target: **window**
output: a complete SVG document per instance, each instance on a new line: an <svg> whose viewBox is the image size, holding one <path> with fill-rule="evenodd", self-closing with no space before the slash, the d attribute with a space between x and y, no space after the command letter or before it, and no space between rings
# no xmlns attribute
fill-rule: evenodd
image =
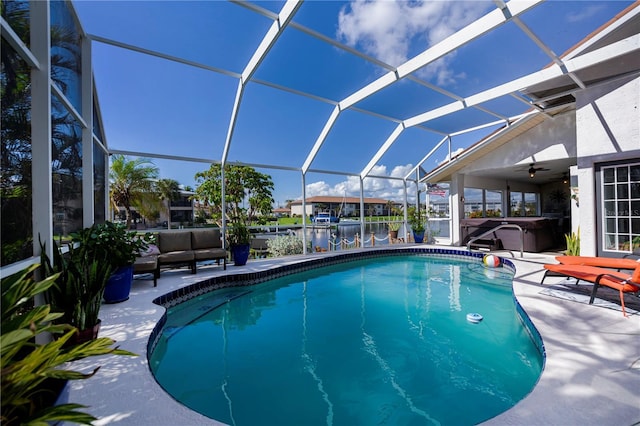
<svg viewBox="0 0 640 426"><path fill-rule="evenodd" d="M530 216L539 216L538 211L538 194L534 193L512 192L510 194L510 209L509 216L513 217Z"/></svg>
<svg viewBox="0 0 640 426"><path fill-rule="evenodd" d="M75 19L67 3L63 1L54 1L50 2L51 20L51 79L78 112L82 111L81 94L81 40Z"/></svg>
<svg viewBox="0 0 640 426"><path fill-rule="evenodd" d="M82 129L78 122L73 118L56 97L52 95L52 165L53 215L53 234L65 236L72 232L82 229L82 214L83 210L82 199Z"/></svg>
<svg viewBox="0 0 640 426"><path fill-rule="evenodd" d="M93 168L94 190L94 221L97 223L103 223L106 219L106 170L107 156L100 145L94 141L93 144Z"/></svg>
<svg viewBox="0 0 640 426"><path fill-rule="evenodd" d="M502 191L470 188L464 188L464 207L465 217L469 218L488 217L503 217L502 206Z"/></svg>
<svg viewBox="0 0 640 426"><path fill-rule="evenodd" d="M607 251L630 252L634 249L640 247L640 163L601 167L601 185L603 220L602 226L603 232L603 249Z"/></svg>
<svg viewBox="0 0 640 426"><path fill-rule="evenodd" d="M32 170L31 95L31 70L27 64L3 38L2 43L2 61L0 78L2 98L1 119L1 153L0 176L1 226L1 261L4 266L33 256L32 199ZM12 8L19 5L10 2L3 10L3 16ZM17 18L9 20L15 24Z"/></svg>

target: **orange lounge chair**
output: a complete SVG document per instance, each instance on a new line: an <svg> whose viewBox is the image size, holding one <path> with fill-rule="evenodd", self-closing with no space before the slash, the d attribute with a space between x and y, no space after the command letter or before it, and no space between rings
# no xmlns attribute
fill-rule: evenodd
<svg viewBox="0 0 640 426"><path fill-rule="evenodd" d="M623 293L636 293L640 292L640 263L635 268L632 275L629 274L600 267L583 265L551 264L544 264L546 270L541 283L544 283L544 279L548 276L564 276L576 278L579 282L581 280L594 283L589 303L592 304L594 300L599 286L603 285L619 291L622 310L624 316L627 317L625 309Z"/></svg>
<svg viewBox="0 0 640 426"><path fill-rule="evenodd" d="M625 258L590 257L588 256L559 256L555 259L562 264L569 265L577 265L594 266L615 269L619 270L624 269L633 270L640 265L640 260Z"/></svg>

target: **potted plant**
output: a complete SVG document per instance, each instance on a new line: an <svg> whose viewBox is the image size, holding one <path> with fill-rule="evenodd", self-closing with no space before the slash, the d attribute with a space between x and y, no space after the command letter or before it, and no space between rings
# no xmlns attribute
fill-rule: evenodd
<svg viewBox="0 0 640 426"><path fill-rule="evenodd" d="M398 232L401 226L401 222L390 222L388 226L389 233L389 237L393 240L397 239L398 237Z"/></svg>
<svg viewBox="0 0 640 426"><path fill-rule="evenodd" d="M580 253L580 232L578 227L577 232L569 234L565 234L566 245L566 249L565 254L572 256L578 256Z"/></svg>
<svg viewBox="0 0 640 426"><path fill-rule="evenodd" d="M249 229L241 218L238 218L232 222L228 232L228 240L235 266L241 266L246 264L250 253L250 248L251 234Z"/></svg>
<svg viewBox="0 0 640 426"><path fill-rule="evenodd" d="M56 284L50 288L47 294L48 300L55 310L62 312L61 322L69 324L77 329L76 337L71 339L71 343L79 343L97 338L100 325L98 315L106 283L112 273L113 269L106 252L95 252L82 245L69 244L69 251L63 255L54 240L53 261L46 254L45 245L41 243L42 250L41 261L43 276L48 277L55 274L59 274ZM89 235L89 230L83 230L80 234L84 236Z"/></svg>
<svg viewBox="0 0 640 426"><path fill-rule="evenodd" d="M424 239L425 227L425 219L419 209L413 207L409 209L408 220L410 226L411 226L415 243L422 243Z"/></svg>
<svg viewBox="0 0 640 426"><path fill-rule="evenodd" d="M113 271L105 287L104 296L105 303L117 303L128 300L133 278L133 264L136 260L136 256L148 246L147 242L150 237L150 233L140 238L135 232L128 232L123 224L116 224L108 221L102 224L94 224L89 235L83 237L79 244L87 244L91 250L107 253Z"/></svg>

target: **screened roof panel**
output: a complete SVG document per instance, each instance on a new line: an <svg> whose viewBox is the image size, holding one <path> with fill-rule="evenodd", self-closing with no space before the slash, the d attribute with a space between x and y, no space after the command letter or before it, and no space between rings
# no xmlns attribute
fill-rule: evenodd
<svg viewBox="0 0 640 426"><path fill-rule="evenodd" d="M383 70L361 58L330 45L295 29L287 28L276 44L269 53L268 57L263 61L255 75L256 79L264 80L315 95L330 99L337 102L376 78L383 73Z"/></svg>
<svg viewBox="0 0 640 426"><path fill-rule="evenodd" d="M519 100L510 95L506 95L480 104L479 107L487 109L498 114L500 114L506 117L512 117L529 111L532 107L526 103Z"/></svg>
<svg viewBox="0 0 640 426"><path fill-rule="evenodd" d="M460 96L466 97L539 70L552 60L528 37L513 22L509 22L476 39L441 59L436 68L435 73L429 65L425 70L431 74L429 81L442 87ZM526 60L521 59L526 56Z"/></svg>
<svg viewBox="0 0 640 426"><path fill-rule="evenodd" d="M235 92L234 79L230 77L108 45L97 43L92 48L96 54L94 67L110 70L105 73L96 73L96 86L110 88L99 92L100 106L109 148L172 155L210 158L215 159L221 156ZM180 80L175 80L176 73L182 76ZM135 67L127 66L135 62Z"/></svg>
<svg viewBox="0 0 640 426"><path fill-rule="evenodd" d="M348 5L348 2L335 0L337 1L307 1L303 3L293 20L294 23L301 25L313 31L317 32L338 42L343 43L345 41L338 36L339 27L338 22L340 12Z"/></svg>
<svg viewBox="0 0 640 426"><path fill-rule="evenodd" d="M554 1L543 3L522 16L523 22L529 26L538 36L547 45L558 55L562 55L571 48L608 21L633 2L629 1Z"/></svg>
<svg viewBox="0 0 640 426"><path fill-rule="evenodd" d="M312 169L319 169L333 171L342 171L354 173L359 173L365 166L397 124L363 113L347 110L340 115L311 166ZM355 148L359 154L357 156L352 154Z"/></svg>
<svg viewBox="0 0 640 426"><path fill-rule="evenodd" d="M389 165L393 164L404 165L411 164L415 165L422 158L444 138L441 135L426 131L416 127L412 127L406 129L400 134L395 142L380 159L379 164L385 164Z"/></svg>
<svg viewBox="0 0 640 426"><path fill-rule="evenodd" d="M287 1L261 1L256 3L260 6L258 7L260 7L277 14L281 11L286 2Z"/></svg>
<svg viewBox="0 0 640 426"><path fill-rule="evenodd" d="M497 125L454 136L451 139L451 152L453 158L463 150L480 141L500 128L504 127L504 125ZM444 156L435 157L439 160L443 160L449 154L445 153Z"/></svg>
<svg viewBox="0 0 640 426"><path fill-rule="evenodd" d="M532 2L505 2L515 18L503 24L502 1L346 2L303 1L289 23L281 21L280 33L262 51L258 49L281 10L292 5L284 2L156 1L138 2L82 1L74 3L86 32L240 74L254 57L258 66L248 80L237 112L233 110L238 78L104 45L101 38L93 39L94 70L109 148L182 156L197 156L221 160L228 132L232 130L228 161L298 167L314 156L310 168L359 174L377 152L382 156L373 170L393 170L399 165L415 164L446 135L526 112L528 105L501 91L490 90L514 79L537 72L553 61L517 24L519 19L553 52L561 54L633 2L626 1L546 1L518 15L518 10ZM574 95L561 93L564 89L576 90L577 84L566 74L548 81L532 80L521 93L535 99L559 94L560 98L540 101L537 105L544 107L572 101ZM630 54L574 73L590 82L640 68L635 55ZM408 121L408 126L383 155L379 150L399 124L361 111ZM492 132L493 126L454 138L454 147L466 147ZM480 93L486 94L476 107L454 112L462 104L454 99ZM440 58L425 68L420 61L425 50ZM328 121L335 111L333 102L341 102L335 125ZM428 88L412 79L422 79L440 88ZM479 36L466 38L470 24ZM420 114L437 116L425 122L420 121ZM399 66L397 75L389 71L389 66Z"/></svg>
<svg viewBox="0 0 640 426"><path fill-rule="evenodd" d="M243 70L271 23L270 19L228 2L220 1L91 1L91 7L77 7L81 22L91 22L91 26L84 28L88 33L117 41L238 73ZM242 26L235 25L239 21L243 22Z"/></svg>
<svg viewBox="0 0 640 426"><path fill-rule="evenodd" d="M300 168L334 106L310 98L279 90L259 84L251 83L246 88L229 154L229 160L260 164L267 164Z"/></svg>
<svg viewBox="0 0 640 426"><path fill-rule="evenodd" d="M360 102L356 106L360 108L398 119L406 119L429 110L452 102L454 99L409 79L403 79L383 89Z"/></svg>
<svg viewBox="0 0 640 426"><path fill-rule="evenodd" d="M475 108L467 108L424 123L428 127L434 129L443 133L448 134L462 131L466 129L478 126L498 120L498 118L494 116Z"/></svg>

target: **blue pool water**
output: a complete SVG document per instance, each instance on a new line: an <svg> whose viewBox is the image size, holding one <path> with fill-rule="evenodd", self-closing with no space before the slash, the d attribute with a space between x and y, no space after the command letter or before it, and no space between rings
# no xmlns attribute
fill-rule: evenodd
<svg viewBox="0 0 640 426"><path fill-rule="evenodd" d="M220 290L184 303L168 311L166 324L150 357L150 367L161 386L179 402L211 418L234 425L424 425L477 424L510 408L530 392L541 374L543 358L519 318L511 290L512 272L503 268L487 269L477 259L459 260L407 255L356 261L294 274L255 286ZM475 325L466 320L467 313L480 313L484 319Z"/></svg>

